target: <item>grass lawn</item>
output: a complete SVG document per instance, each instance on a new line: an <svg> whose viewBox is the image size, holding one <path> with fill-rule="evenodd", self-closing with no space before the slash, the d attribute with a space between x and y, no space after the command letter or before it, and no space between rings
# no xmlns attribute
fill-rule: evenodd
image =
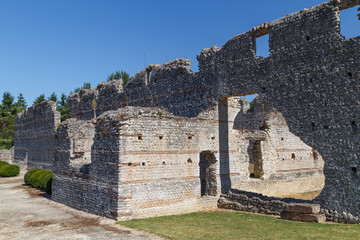
<svg viewBox="0 0 360 240"><path fill-rule="evenodd" d="M222 211L215 211L211 212L201 212L182 215L160 217L145 219L140 219L118 222L121 225L146 231L168 239L207 239L255 239L259 240L274 239L282 239L286 240L295 239L324 239L328 240L332 239L337 240L344 239L348 240L355 239L360 239L360 225L332 224L305 223L282 220L269 216L240 212Z"/></svg>

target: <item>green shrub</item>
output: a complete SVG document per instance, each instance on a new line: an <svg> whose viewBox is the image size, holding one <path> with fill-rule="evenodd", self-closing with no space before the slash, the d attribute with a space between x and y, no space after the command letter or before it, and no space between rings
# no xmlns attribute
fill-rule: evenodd
<svg viewBox="0 0 360 240"><path fill-rule="evenodd" d="M40 169L32 169L25 174L24 179L25 183L30 185L36 188L39 188L45 191L50 194L51 194L51 190L53 174L51 171Z"/></svg>
<svg viewBox="0 0 360 240"><path fill-rule="evenodd" d="M24 176L24 180L25 184L30 185L29 178L30 180L31 175L39 170L42 170L38 168L34 168L36 169L32 169L27 172Z"/></svg>
<svg viewBox="0 0 360 240"><path fill-rule="evenodd" d="M0 161L0 169L4 166L8 165L10 164L4 161Z"/></svg>
<svg viewBox="0 0 360 240"><path fill-rule="evenodd" d="M0 169L0 176L5 177L13 177L18 175L20 171L20 170L19 166L15 165L11 165L9 164L7 165L6 165L1 168Z"/></svg>
<svg viewBox="0 0 360 240"><path fill-rule="evenodd" d="M41 169L32 174L29 180L30 184L31 185L36 188L38 188L40 184L39 179L42 175L48 173L49 171Z"/></svg>
<svg viewBox="0 0 360 240"><path fill-rule="evenodd" d="M52 183L53 173L51 172L47 174L42 178L41 188L47 192L49 194L53 193L52 192Z"/></svg>
<svg viewBox="0 0 360 240"><path fill-rule="evenodd" d="M48 175L52 173L53 172L47 171L45 172L39 176L38 181L38 187L41 189L45 189L45 185L46 185L44 182L44 178Z"/></svg>

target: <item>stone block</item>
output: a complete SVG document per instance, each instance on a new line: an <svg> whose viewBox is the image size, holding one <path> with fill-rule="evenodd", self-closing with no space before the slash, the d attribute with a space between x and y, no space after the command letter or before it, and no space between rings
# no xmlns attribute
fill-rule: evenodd
<svg viewBox="0 0 360 240"><path fill-rule="evenodd" d="M326 221L326 218L324 214L305 214L293 212L287 212L285 211L280 214L281 219L288 220L296 221L309 222L315 222L322 223Z"/></svg>
<svg viewBox="0 0 360 240"><path fill-rule="evenodd" d="M294 204L287 204L285 207L284 211L289 212L295 213L310 214L318 214L320 211L320 205L318 204L297 203L296 203L292 203Z"/></svg>

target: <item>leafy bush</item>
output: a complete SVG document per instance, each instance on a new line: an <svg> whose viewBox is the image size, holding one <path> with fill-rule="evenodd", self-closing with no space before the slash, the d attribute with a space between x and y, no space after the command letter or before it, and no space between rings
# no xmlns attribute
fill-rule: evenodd
<svg viewBox="0 0 360 240"><path fill-rule="evenodd" d="M0 161L0 169L5 166L8 165L10 164L4 161Z"/></svg>
<svg viewBox="0 0 360 240"><path fill-rule="evenodd" d="M30 180L29 182L31 175L32 177L32 174L39 170L42 170L38 168L34 168L36 169L32 169L27 172L24 176L24 180L25 184L30 185Z"/></svg>
<svg viewBox="0 0 360 240"><path fill-rule="evenodd" d="M18 175L20 171L20 170L19 166L15 165L11 165L9 164L7 165L6 165L1 168L0 169L0 176L5 177L13 177Z"/></svg>
<svg viewBox="0 0 360 240"><path fill-rule="evenodd" d="M53 173L51 172L47 174L42 178L42 179L40 188L44 190L49 194L53 193L52 192L52 183Z"/></svg>
<svg viewBox="0 0 360 240"><path fill-rule="evenodd" d="M40 181L43 175L44 175L51 171L49 171L41 169L32 174L32 176L30 178L30 183L33 187L38 188L40 187Z"/></svg>
<svg viewBox="0 0 360 240"><path fill-rule="evenodd" d="M53 174L51 171L40 169L32 169L25 174L24 179L25 183L32 186L36 188L39 188L45 191L50 194L51 194L51 190Z"/></svg>

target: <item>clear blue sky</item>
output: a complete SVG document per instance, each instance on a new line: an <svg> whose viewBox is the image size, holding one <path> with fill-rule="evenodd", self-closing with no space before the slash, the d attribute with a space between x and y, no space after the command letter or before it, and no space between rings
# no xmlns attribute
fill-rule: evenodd
<svg viewBox="0 0 360 240"><path fill-rule="evenodd" d="M272 21L293 12L319 4L323 0L299 0L215 1L211 0L201 1L192 0L172 1L144 1L134 0L130 1L110 0L0 0L0 7L0 94L8 90L15 97L22 92L30 106L36 97L43 93L48 97L54 90L58 96L63 92L67 94L75 88L82 86L83 82L90 82L93 87L105 80L110 73L121 69L127 71L131 76L145 67L144 53L146 55L146 64L163 63L173 59L188 56L193 62L193 71L197 69L196 55L203 49L215 45L221 46L230 38L264 22ZM357 19L356 7L342 12L342 31L348 38L360 35L360 23Z"/></svg>

